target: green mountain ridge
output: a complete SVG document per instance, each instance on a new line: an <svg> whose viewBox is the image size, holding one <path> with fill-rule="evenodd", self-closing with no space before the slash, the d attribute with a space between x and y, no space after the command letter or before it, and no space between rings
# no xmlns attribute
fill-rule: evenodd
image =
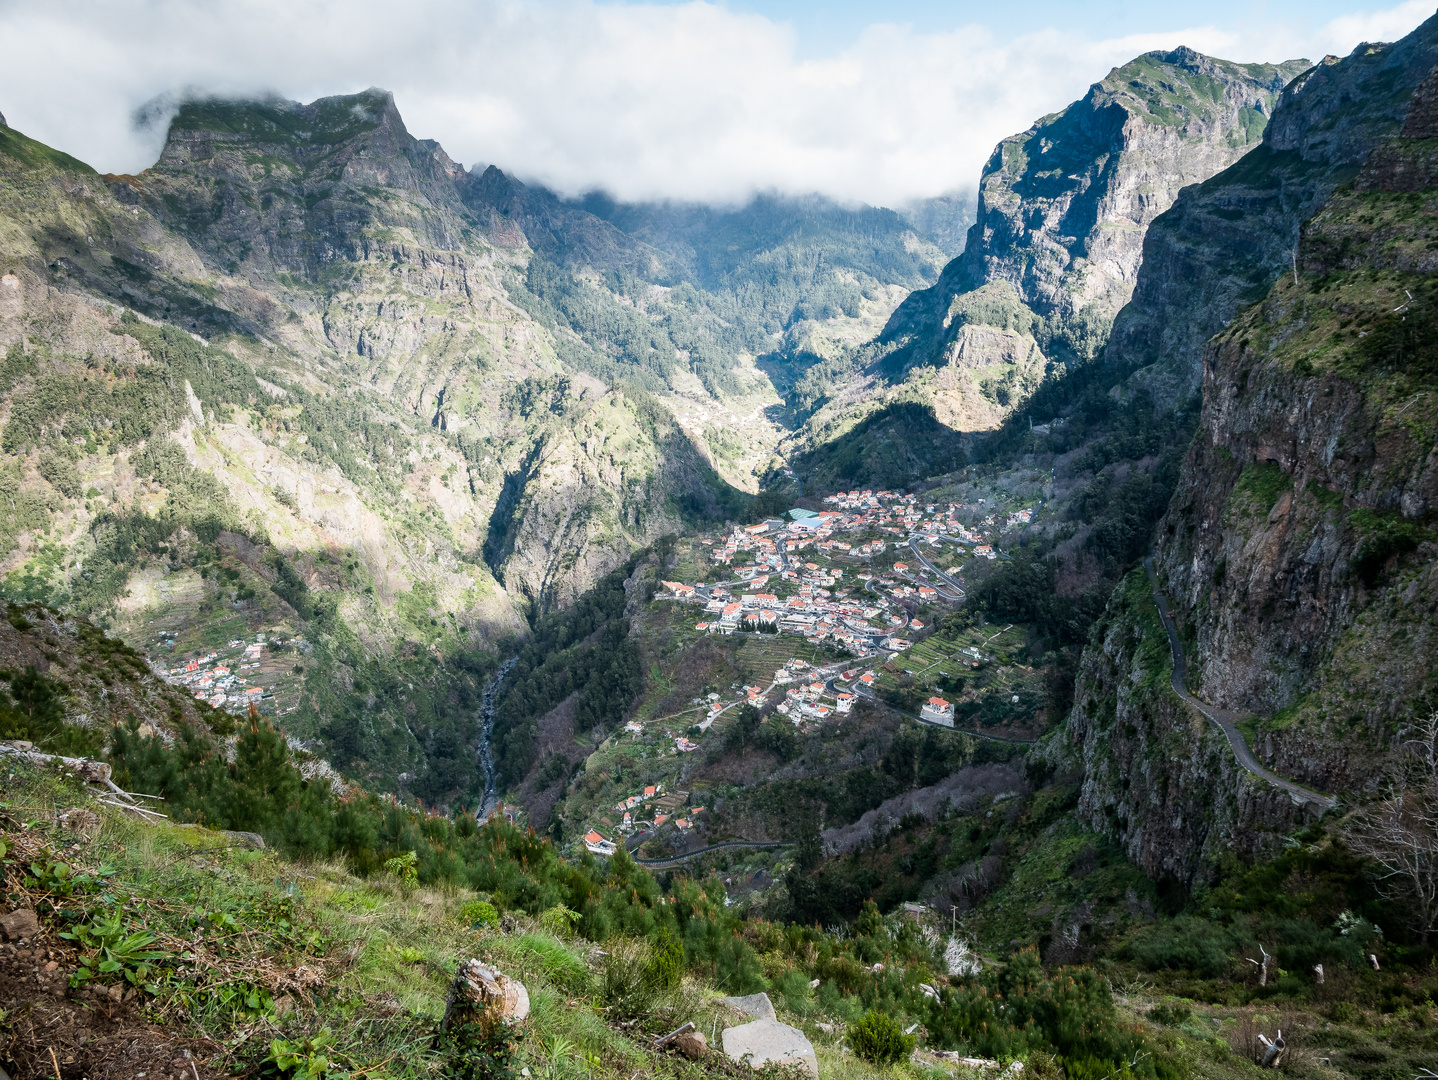
<svg viewBox="0 0 1438 1080"><path fill-rule="evenodd" d="M327 1027L352 1075L730 1076L720 1053L682 1062L653 1041L685 1023L737 1026L716 996L761 991L811 1042L820 1076L937 1076L976 1054L1041 1080L1239 1080L1273 1066L1309 1080L1396 1080L1425 1068L1434 1051L1436 732L1431 726L1438 545L1433 474L1438 154L1438 16L1407 37L1311 67L1229 64L1186 51L1142 56L996 151L964 254L944 269L898 213L766 196L732 209L563 199L490 168L467 171L407 132L383 91L313 102L194 102L180 113L155 170L111 178L0 128L0 316L6 618L0 625L0 736L101 758L194 831L106 822L90 842L52 813L86 796L74 782L17 764L4 780L7 906L34 905L46 945L0 952L3 1020L39 985L58 1018L118 986L124 1021L161 1018L213 1043L207 1070L338 1080L316 1037ZM438 1023L460 959L475 954L532 983L530 1021L447 1038ZM1337 797L1332 809L1268 782L1171 683L1181 649L1190 691L1232 720L1264 767ZM22 1080L45 1071L33 1025L5 1049ZM260 833L277 854L227 853L216 829ZM100 967L135 932L160 953ZM480 778L481 724L492 724L493 789ZM14 815L41 812L53 844Z"/></svg>

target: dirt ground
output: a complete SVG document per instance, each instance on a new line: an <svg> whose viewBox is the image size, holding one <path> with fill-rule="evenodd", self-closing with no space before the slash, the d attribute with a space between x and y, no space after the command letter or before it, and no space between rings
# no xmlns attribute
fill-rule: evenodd
<svg viewBox="0 0 1438 1080"><path fill-rule="evenodd" d="M78 965L76 951L45 927L37 937L0 945L0 1061L12 1080L82 1080L211 1080L229 1073L208 1063L221 1055L223 1047L177 1025L161 1026L140 1016L139 991L131 989L127 998L118 988L92 987L71 990L68 978Z"/></svg>

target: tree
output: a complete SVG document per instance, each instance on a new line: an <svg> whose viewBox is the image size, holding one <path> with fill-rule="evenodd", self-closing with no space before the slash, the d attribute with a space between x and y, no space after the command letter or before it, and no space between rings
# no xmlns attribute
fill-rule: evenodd
<svg viewBox="0 0 1438 1080"><path fill-rule="evenodd" d="M1352 851L1374 862L1378 888L1387 897L1408 906L1411 925L1425 944L1438 922L1438 709L1418 723L1414 738L1404 741L1401 758L1389 771L1387 796L1356 814L1346 826L1346 840Z"/></svg>

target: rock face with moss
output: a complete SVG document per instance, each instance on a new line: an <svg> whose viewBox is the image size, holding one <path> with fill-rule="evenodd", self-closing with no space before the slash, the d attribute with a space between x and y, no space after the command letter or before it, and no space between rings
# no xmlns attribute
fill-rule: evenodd
<svg viewBox="0 0 1438 1080"><path fill-rule="evenodd" d="M1117 316L1105 359L1140 370L1134 385L1151 391L1160 404L1171 404L1200 388L1205 344L1243 309L1261 300L1283 272L1291 275L1300 225L1317 212L1337 187L1352 182L1376 145L1397 135L1408 112L1411 95L1438 59L1438 24L1432 18L1408 36L1393 44L1363 43L1344 59L1329 57L1289 85L1279 99L1261 144L1225 171L1182 193L1146 233L1141 270L1130 302Z"/></svg>
<svg viewBox="0 0 1438 1080"><path fill-rule="evenodd" d="M1282 836L1309 820L1309 812L1281 790L1241 769L1224 736L1195 710L1183 704L1170 688L1172 665L1168 641L1143 570L1137 568L1119 586L1093 631L1081 664L1074 708L1065 726L1053 734L1037 755L1062 771L1082 772L1079 815L1088 825L1120 842L1128 855L1151 879L1174 881L1189 889L1226 855L1252 859L1271 858L1282 850Z"/></svg>
<svg viewBox="0 0 1438 1080"><path fill-rule="evenodd" d="M1432 223L1438 208L1438 174L1430 144L1436 130L1427 105L1435 81L1408 87L1407 124L1395 125L1382 99L1367 136L1352 114L1378 58L1411 55L1438 37L1429 23L1395 46L1369 47L1321 70L1325 86L1304 89L1307 127L1288 117L1276 133L1290 144L1350 154L1366 143L1371 151L1307 221L1289 269L1207 345L1202 366L1203 416L1159 537L1155 560L1187 644L1190 688L1216 705L1252 718L1246 726L1255 755L1275 772L1321 790L1358 797L1370 793L1415 715L1429 708L1438 684L1438 536L1433 529L1438 500L1434 447L1438 430L1438 287ZM1270 851L1302 816L1286 798L1240 772L1221 740L1183 707L1167 686L1166 656L1141 582L1111 603L1102 634L1084 655L1073 714L1050 751L1087 770L1081 811L1124 843L1140 864L1191 879L1219 852L1215 837L1257 854ZM1257 154L1251 166L1272 165L1276 188L1295 165L1287 150ZM1267 183L1255 170L1247 181L1256 191ZM1311 108L1326 99L1335 112Z"/></svg>
<svg viewBox="0 0 1438 1080"><path fill-rule="evenodd" d="M998 144L980 181L978 218L964 250L933 288L912 295L891 319L883 338L899 348L885 363L899 374L920 366L940 369L930 390L942 419L969 430L991 427L1041 381L1052 363L1088 362L1104 344L1115 314L1130 298L1141 262L1145 231L1185 187L1204 180L1233 163L1260 140L1279 92L1308 62L1238 65L1181 48L1168 53L1148 53L1113 71L1078 102Z"/></svg>

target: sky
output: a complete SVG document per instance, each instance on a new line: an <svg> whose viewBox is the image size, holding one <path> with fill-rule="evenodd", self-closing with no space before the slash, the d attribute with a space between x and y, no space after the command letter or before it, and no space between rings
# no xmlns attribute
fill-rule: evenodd
<svg viewBox="0 0 1438 1080"><path fill-rule="evenodd" d="M411 133L438 140L458 162L488 164L570 195L602 188L618 198L734 203L757 191L824 194L839 200L893 206L940 194L972 191L996 141L1063 107L1116 66L1145 51L1183 46L1244 63L1346 54L1361 41L1396 40L1434 13L1434 0L1364 6L1340 0L1209 0L1198 6L1148 0L989 2L814 0L647 3L539 0L0 0L0 34L7 60L0 72L0 108L10 125L108 172L138 172L156 160L174 104L188 97L277 95L301 101L378 86L391 90Z"/></svg>

